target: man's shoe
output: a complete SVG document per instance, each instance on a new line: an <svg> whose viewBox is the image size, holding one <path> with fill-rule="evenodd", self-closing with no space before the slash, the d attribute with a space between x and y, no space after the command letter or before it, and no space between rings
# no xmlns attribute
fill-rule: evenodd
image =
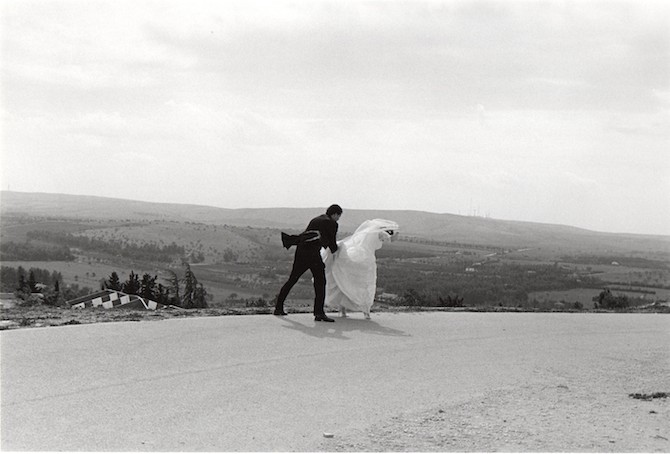
<svg viewBox="0 0 670 454"><path fill-rule="evenodd" d="M288 315L287 313L282 310L281 311L277 310L275 310L273 314L273 315L278 316L284 316Z"/></svg>
<svg viewBox="0 0 670 454"><path fill-rule="evenodd" d="M335 322L335 320L331 318L330 318L324 314L325 315L316 315L315 317L315 321L330 322Z"/></svg>

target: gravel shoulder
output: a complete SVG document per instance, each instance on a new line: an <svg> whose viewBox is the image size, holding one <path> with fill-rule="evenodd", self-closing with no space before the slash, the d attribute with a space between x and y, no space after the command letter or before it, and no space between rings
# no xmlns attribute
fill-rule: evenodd
<svg viewBox="0 0 670 454"><path fill-rule="evenodd" d="M445 404L419 412L401 414L353 433L343 435L333 442L325 442L320 446L322 451L391 452L596 452L668 452L670 448L670 435L667 424L670 419L670 399L634 400L623 393L592 395L578 385L549 384L510 389L502 389L480 395L465 403L454 405Z"/></svg>

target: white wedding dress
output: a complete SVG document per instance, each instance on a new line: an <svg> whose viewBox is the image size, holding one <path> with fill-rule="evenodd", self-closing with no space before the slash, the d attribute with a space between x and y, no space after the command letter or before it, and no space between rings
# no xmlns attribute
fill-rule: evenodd
<svg viewBox="0 0 670 454"><path fill-rule="evenodd" d="M363 222L353 234L338 242L338 249L334 254L328 249L321 249L322 257L325 265L326 279L326 295L325 304L330 307L337 308L346 316L346 310L361 311L369 319L370 309L373 304L376 290L377 268L375 251L382 247L383 243L394 240L398 235L398 224L392 221L380 219L374 219Z"/></svg>

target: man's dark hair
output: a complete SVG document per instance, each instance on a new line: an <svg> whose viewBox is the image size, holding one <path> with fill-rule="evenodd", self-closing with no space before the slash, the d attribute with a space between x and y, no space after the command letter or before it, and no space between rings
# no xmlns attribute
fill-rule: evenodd
<svg viewBox="0 0 670 454"><path fill-rule="evenodd" d="M329 216L336 214L340 214L341 215L343 211L341 207L339 205L335 204L333 204L326 210L326 214Z"/></svg>

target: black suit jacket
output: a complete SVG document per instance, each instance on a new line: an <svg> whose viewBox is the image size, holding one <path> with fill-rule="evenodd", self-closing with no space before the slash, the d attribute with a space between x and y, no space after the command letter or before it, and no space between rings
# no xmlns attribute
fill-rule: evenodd
<svg viewBox="0 0 670 454"><path fill-rule="evenodd" d="M338 223L325 214L316 217L310 221L306 229L307 230L318 230L321 237L319 247L329 248L334 253L338 248L336 241L336 236L338 229ZM313 248L312 244L306 243L306 244L297 246L300 247Z"/></svg>

